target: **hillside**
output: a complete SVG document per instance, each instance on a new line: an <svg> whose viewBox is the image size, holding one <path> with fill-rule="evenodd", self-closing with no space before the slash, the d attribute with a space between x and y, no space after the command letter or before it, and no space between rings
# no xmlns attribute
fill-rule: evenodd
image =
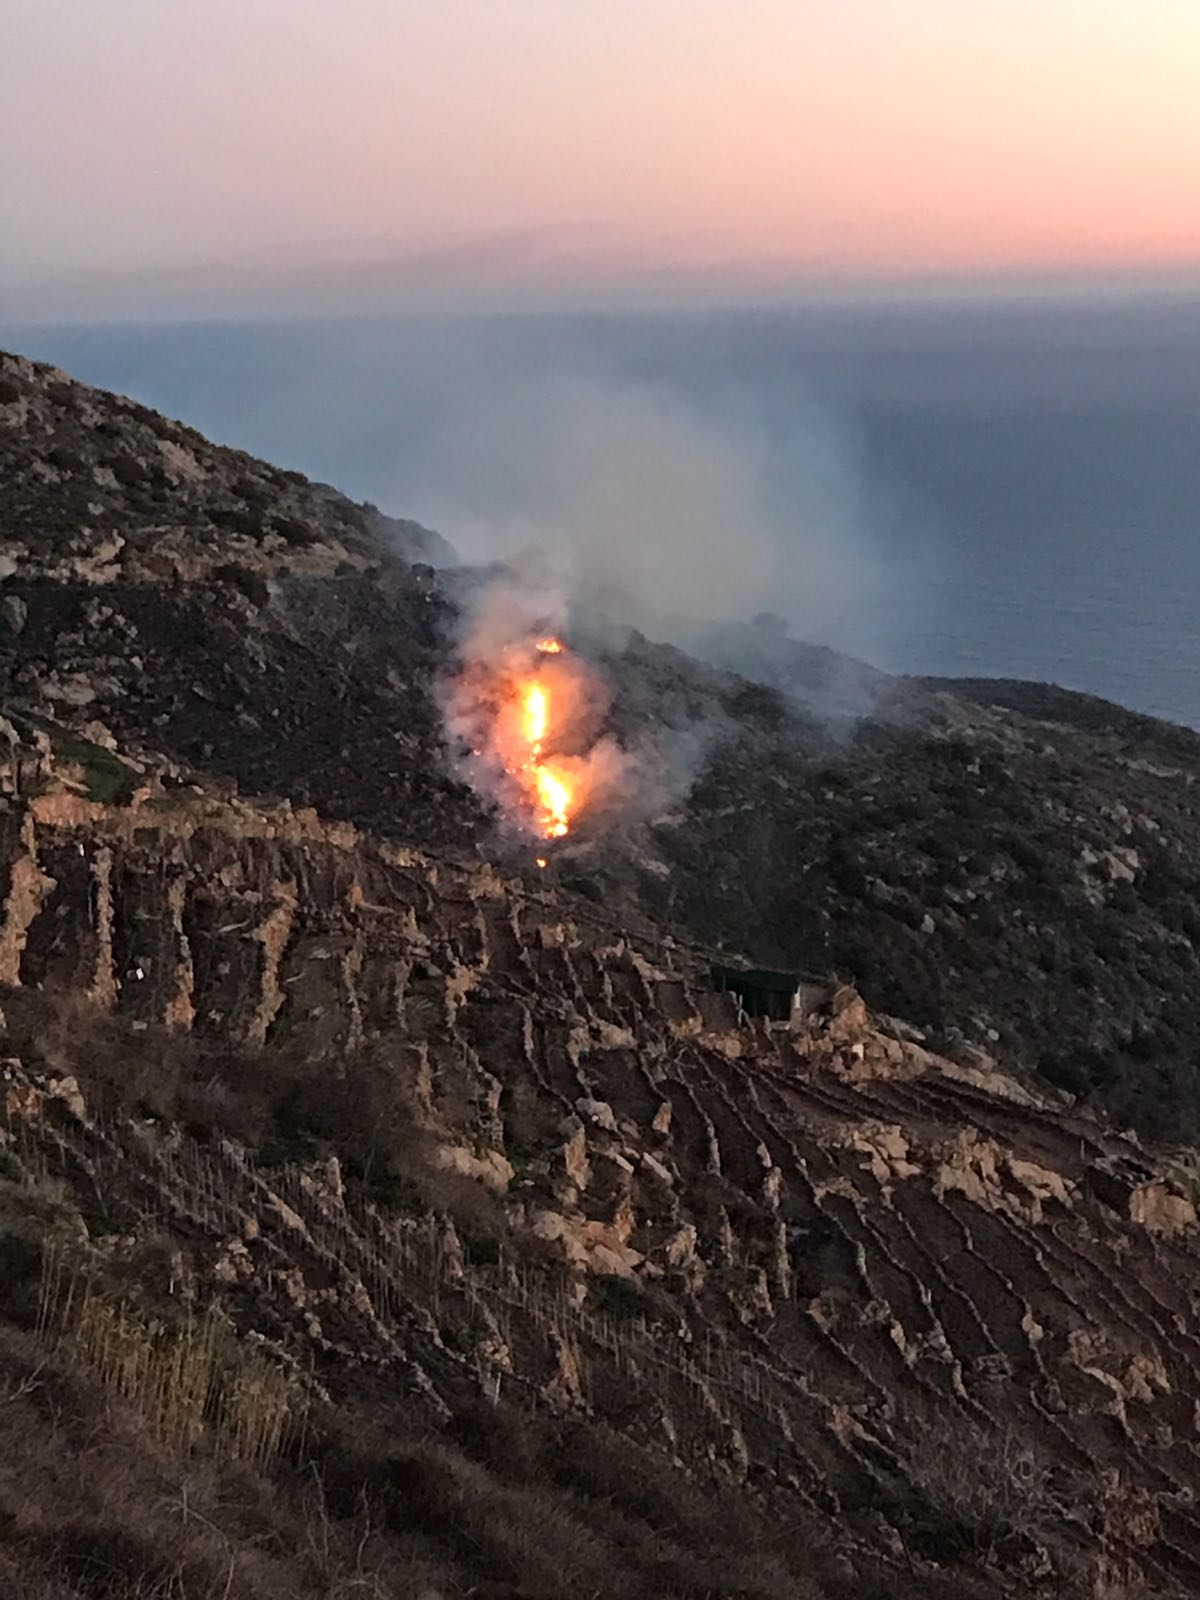
<svg viewBox="0 0 1200 1600"><path fill-rule="evenodd" d="M903 682L749 627L709 645L716 661L753 667L759 684L634 636L623 648L596 647L614 691L613 720L623 737L663 725L704 752L695 781L651 818L607 828L564 868L592 895L618 894L660 916L668 867L670 916L701 938L857 981L870 1002L909 1014L950 1049L959 1036L1155 1135L1196 1135L1200 1030L1191 1000L1200 978L1195 946L1200 835L1193 798L1200 737L1088 698L1035 685ZM437 537L205 440L135 405L9 361L0 434L6 510L0 569L9 571L0 623L0 685L13 703L109 728L120 741L397 838L460 851L492 835L486 809L447 766L436 684L453 656L458 580L409 561L446 552Z"/></svg>
<svg viewBox="0 0 1200 1600"><path fill-rule="evenodd" d="M138 407L11 356L0 371L0 613L4 1120L0 1125L0 1585L21 1596L720 1596L1188 1595L1200 1587L1193 1369L1199 1335L1195 1161L1150 1137L1168 1116L1186 1144L1194 1038L1192 735L1050 690L859 679L868 707L829 706L828 658L776 640L752 679L636 637L580 645L610 688L613 735L696 751L688 780L663 808L585 817L541 871L453 767L438 704L467 575L433 571L434 537L226 449ZM794 1029L749 1017L709 979L718 952L811 970L810 1009Z"/></svg>

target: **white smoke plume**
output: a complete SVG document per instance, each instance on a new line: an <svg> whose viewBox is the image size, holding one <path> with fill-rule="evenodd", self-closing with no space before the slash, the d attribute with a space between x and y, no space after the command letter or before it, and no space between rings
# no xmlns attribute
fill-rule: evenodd
<svg viewBox="0 0 1200 1600"><path fill-rule="evenodd" d="M582 814L591 819L629 801L636 783L635 754L622 748L608 728L609 691L601 673L564 641L567 603L529 556L483 584L464 608L458 663L442 688L443 714L464 774L475 789L497 802L507 822L520 831L550 839L573 829ZM534 738L530 735L527 697L536 691L545 723Z"/></svg>
<svg viewBox="0 0 1200 1600"><path fill-rule="evenodd" d="M784 616L795 636L877 657L888 654L881 621L896 597L885 595L852 444L822 410L790 394L788 434L780 439L762 416L706 415L665 387L594 377L548 376L496 386L485 369L477 385L460 385L450 427L431 444L424 470L430 486L414 509L474 561L509 560L531 546L572 603L689 647L695 644L699 624L747 621L765 609Z"/></svg>
<svg viewBox="0 0 1200 1600"><path fill-rule="evenodd" d="M767 439L753 428L704 416L661 389L627 383L561 376L515 386L501 401L485 384L486 412L457 417L457 429L429 470L457 490L454 498L421 510L471 559L491 563L495 577L467 604L461 648L464 672L445 692L447 727L466 756L470 780L520 821L523 799L488 723L488 687L500 667L523 659L540 633L574 638L585 654L571 657L578 679L564 684L571 734L564 749L589 818L617 805L627 812L657 807L688 784L713 729L694 727L638 733L639 748L623 748L606 728L606 685L586 659L590 645L614 647L629 628L704 654L713 623L746 623L761 611L809 619L806 631L819 636L852 611L861 623L872 563L858 558L860 518L846 451L815 410L793 467L806 477L806 525L784 527L770 500ZM737 630L720 638L725 666L740 666Z"/></svg>

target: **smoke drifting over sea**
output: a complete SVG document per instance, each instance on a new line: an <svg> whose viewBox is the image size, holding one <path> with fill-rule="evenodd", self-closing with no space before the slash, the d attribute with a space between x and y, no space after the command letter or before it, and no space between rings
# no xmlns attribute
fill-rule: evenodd
<svg viewBox="0 0 1200 1600"><path fill-rule="evenodd" d="M465 595L461 675L446 687L444 702L451 740L464 755L466 776L513 820L547 834L529 800L530 754L516 752L505 707L540 668L529 651L545 631L582 645L583 654L550 663L550 677L564 673L553 694L556 769L572 789L572 822L618 807L625 815L661 806L687 787L715 730L711 727L644 726L621 744L606 725L608 691L601 669L585 663L622 644L630 629L761 677L763 643L784 642L793 619L818 636L847 609L868 593L867 564L856 536L860 520L847 453L815 408L788 465L806 484L807 510L799 526L785 518L772 494L769 433L750 424L706 413L663 388L610 377L558 377L515 382L501 400L488 384L460 387L453 426L431 446L427 470L444 489L417 513L446 532L465 557L494 575ZM739 629L765 610L773 614L770 628ZM784 665L768 681L787 678Z"/></svg>
<svg viewBox="0 0 1200 1600"><path fill-rule="evenodd" d="M503 573L491 587L450 579L464 616L457 644L463 677L442 687L448 727L472 777L516 819L528 816L527 766L569 762L576 801L593 816L612 800L654 806L688 780L708 735L658 706L640 704L637 717L610 717L596 684L571 683L560 663L551 737L540 755L500 750L479 717L501 676L551 670L526 658L542 629L564 636L576 666L595 665L602 690L606 671L598 656L622 645L630 628L728 667L764 677L760 646L781 633L744 626L767 609L802 637L873 655L874 575L852 439L829 409L810 400L797 365L763 358L754 327L743 346L722 325L698 320L600 318L435 319L419 323L264 326L231 349L226 335L174 333L190 355L163 366L156 354L165 335L138 329L126 336L122 387L184 414L220 438L246 445L441 531L466 560ZM189 389L186 403L166 392L167 371Z"/></svg>
<svg viewBox="0 0 1200 1600"><path fill-rule="evenodd" d="M740 622L767 608L785 618L793 635L892 665L895 619L909 624L930 586L908 533L923 520L893 506L862 432L854 350L807 344L791 318L530 315L300 323L54 332L40 353L189 421L201 430L437 529L470 561L508 560L530 545L555 564L566 594L657 636L694 648L698 622Z"/></svg>
<svg viewBox="0 0 1200 1600"><path fill-rule="evenodd" d="M518 560L524 571L542 563L571 604L690 647L706 623L748 620L763 609L782 615L799 635L821 638L853 611L861 633L873 568L849 452L815 407L802 433L786 442L786 473L803 486L803 503L785 506L777 485L779 443L753 422L703 413L666 390L626 381L562 377L515 385L499 404L487 385L473 389L478 403L455 408L454 426L433 441L426 469L433 487L416 512L442 529L470 560Z"/></svg>
<svg viewBox="0 0 1200 1600"><path fill-rule="evenodd" d="M631 612L668 618L645 631L759 678L777 664L769 637L744 625L761 608L781 616L791 635L905 674L1048 679L1196 727L1200 706L1191 642L1200 453L1193 446L1199 366L1196 297L1176 301L910 305L705 312L495 315L12 329L11 345L184 420L208 435L439 529L473 560L563 541L563 527L577 529L590 580L602 561L634 591ZM575 492L570 464L639 430L612 417L644 418L705 462L728 461L753 500L728 521L742 567L725 595L704 580L727 519L689 548L687 497L665 482L661 499L682 509L678 522L658 517L668 593L647 595L645 551L628 552L624 511L596 527L597 495ZM678 623L686 604L726 622L721 638Z"/></svg>

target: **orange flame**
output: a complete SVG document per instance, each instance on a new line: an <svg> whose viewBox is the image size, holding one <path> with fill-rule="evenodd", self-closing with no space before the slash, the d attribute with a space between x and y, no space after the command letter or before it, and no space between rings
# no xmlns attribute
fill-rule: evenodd
<svg viewBox="0 0 1200 1600"><path fill-rule="evenodd" d="M552 698L550 685L541 678L518 679L519 718L518 725L521 749L508 752L507 769L518 781L533 811L537 829L543 838L558 838L568 834L575 801L574 787L561 763L545 760L546 742L552 731ZM539 640L535 648L542 654L563 654L564 646L556 638Z"/></svg>
<svg viewBox="0 0 1200 1600"><path fill-rule="evenodd" d="M510 816L537 837L547 840L561 839L576 827L581 814L616 769L612 740L598 738L598 726L608 706L605 686L592 669L559 637L529 632L483 651L481 638L448 697L448 718L473 758L468 768L473 783L483 792L498 799Z"/></svg>
<svg viewBox="0 0 1200 1600"><path fill-rule="evenodd" d="M533 768L538 802L537 821L543 837L564 837L569 831L573 797L572 787L562 774L545 763L537 762Z"/></svg>
<svg viewBox="0 0 1200 1600"><path fill-rule="evenodd" d="M535 682L525 690L522 709L523 713L522 723L524 736L534 757L539 756L546 734L548 711L548 697L544 688Z"/></svg>

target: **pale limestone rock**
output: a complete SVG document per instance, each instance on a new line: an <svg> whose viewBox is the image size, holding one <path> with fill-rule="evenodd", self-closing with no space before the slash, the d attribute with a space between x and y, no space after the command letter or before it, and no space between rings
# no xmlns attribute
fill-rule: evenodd
<svg viewBox="0 0 1200 1600"><path fill-rule="evenodd" d="M27 1083L9 1084L6 1091L5 1100L6 1114L10 1120L15 1118L27 1121L36 1121L40 1116L44 1097L35 1087Z"/></svg>
<svg viewBox="0 0 1200 1600"><path fill-rule="evenodd" d="M465 1146L441 1145L435 1152L434 1161L443 1170L473 1179L498 1195L506 1193L514 1175L514 1167L499 1151L489 1149L479 1156Z"/></svg>
<svg viewBox="0 0 1200 1600"><path fill-rule="evenodd" d="M552 1330L551 1339L556 1361L556 1371L545 1387L545 1393L552 1402L574 1406L582 1405L584 1401L581 1375L577 1353L558 1330Z"/></svg>
<svg viewBox="0 0 1200 1600"><path fill-rule="evenodd" d="M42 683L41 687L43 696L49 700L78 708L91 704L97 697L97 688L84 674L76 673L62 676L53 676Z"/></svg>
<svg viewBox="0 0 1200 1600"><path fill-rule="evenodd" d="M602 1047L609 1049L634 1048L636 1041L633 1033L627 1028L614 1025L599 1019L593 1025L594 1040Z"/></svg>
<svg viewBox="0 0 1200 1600"><path fill-rule="evenodd" d="M613 1164L624 1174L631 1175L635 1172L634 1163L619 1151L609 1150L600 1152L602 1158Z"/></svg>
<svg viewBox="0 0 1200 1600"><path fill-rule="evenodd" d="M561 1213L548 1210L540 1210L533 1215L530 1225L530 1232L533 1237L548 1242L556 1242L562 1240L569 1232L567 1220Z"/></svg>
<svg viewBox="0 0 1200 1600"><path fill-rule="evenodd" d="M290 1231L308 1237L308 1232L307 1226L297 1212L289 1206L279 1196L272 1194L267 1198L267 1203L284 1227Z"/></svg>
<svg viewBox="0 0 1200 1600"><path fill-rule="evenodd" d="M967 1128L941 1150L942 1162L935 1174L935 1191L939 1197L950 1191L957 1191L985 1209L1006 1211L1032 1224L1042 1220L1046 1203L1070 1208L1074 1205L1077 1193L1075 1185L1061 1175L1036 1163L1018 1158L992 1140L982 1137L976 1128ZM1013 1184L1024 1193L1013 1193Z"/></svg>
<svg viewBox="0 0 1200 1600"><path fill-rule="evenodd" d="M208 473L192 451L177 444L172 440L160 437L156 442L166 468L168 477L177 482L201 483Z"/></svg>
<svg viewBox="0 0 1200 1600"><path fill-rule="evenodd" d="M245 1283L254 1276L254 1262L243 1239L234 1236L225 1241L212 1268L212 1275L218 1282L226 1284Z"/></svg>
<svg viewBox="0 0 1200 1600"><path fill-rule="evenodd" d="M533 1237L558 1245L567 1262L579 1270L603 1275L630 1277L644 1258L627 1244L633 1225L632 1210L623 1205L612 1223L566 1216L558 1212L543 1210L534 1214L529 1227Z"/></svg>
<svg viewBox="0 0 1200 1600"><path fill-rule="evenodd" d="M593 1123L604 1131L614 1133L618 1132L616 1117L609 1102L582 1097L575 1102L576 1110L587 1120Z"/></svg>
<svg viewBox="0 0 1200 1600"><path fill-rule="evenodd" d="M580 1126L571 1138L563 1147L561 1152L566 1176L575 1186L581 1192L587 1189L591 1176L591 1169L588 1154L588 1148L585 1130Z"/></svg>
<svg viewBox="0 0 1200 1600"><path fill-rule="evenodd" d="M47 1094L63 1103L71 1114L81 1121L86 1120L86 1102L74 1076L68 1076L61 1079L50 1079L47 1085Z"/></svg>
<svg viewBox="0 0 1200 1600"><path fill-rule="evenodd" d="M640 1159L643 1169L651 1174L666 1187L672 1187L675 1181L673 1175L655 1156L648 1152L643 1152Z"/></svg>
<svg viewBox="0 0 1200 1600"><path fill-rule="evenodd" d="M110 751L116 751L118 747L118 742L115 737L105 724L99 721L90 721L81 726L79 730L80 736L87 741Z"/></svg>
<svg viewBox="0 0 1200 1600"><path fill-rule="evenodd" d="M840 1142L847 1148L860 1152L867 1158L863 1164L881 1184L920 1176L922 1168L911 1161L908 1139L899 1125L873 1122L865 1122L857 1127L847 1128Z"/></svg>
<svg viewBox="0 0 1200 1600"><path fill-rule="evenodd" d="M868 1028L869 1020L866 1006L861 996L852 987L846 986L836 992L832 1000L833 1018L828 1027L829 1036L836 1041L851 1041Z"/></svg>
<svg viewBox="0 0 1200 1600"><path fill-rule="evenodd" d="M1186 1198L1172 1192L1162 1181L1142 1185L1130 1194L1129 1211L1131 1220L1143 1226L1149 1231L1170 1236L1183 1231L1196 1223L1197 1215L1194 1204Z"/></svg>
<svg viewBox="0 0 1200 1600"><path fill-rule="evenodd" d="M694 1225L688 1224L679 1229L666 1243L664 1250L666 1269L679 1274L689 1292L696 1293L703 1287L707 1270L704 1262L698 1252L698 1235Z"/></svg>
<svg viewBox="0 0 1200 1600"><path fill-rule="evenodd" d="M1010 1174L1031 1193L1039 1210L1044 1202L1051 1201L1069 1207L1073 1202L1075 1187L1058 1173L1034 1163L1009 1156L1007 1162L1007 1167Z"/></svg>

